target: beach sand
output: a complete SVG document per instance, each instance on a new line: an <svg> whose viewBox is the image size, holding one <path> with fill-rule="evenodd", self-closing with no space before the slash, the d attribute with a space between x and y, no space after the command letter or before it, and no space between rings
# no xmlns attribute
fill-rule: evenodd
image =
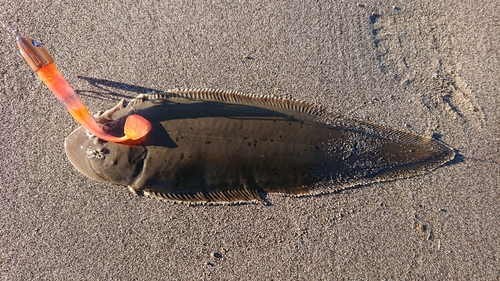
<svg viewBox="0 0 500 281"><path fill-rule="evenodd" d="M115 1L99 1L89 4L78 1L63 4L58 1L1 1L0 20L3 26L0 35L0 129L0 280L326 280L347 279L492 280L500 278L499 155L500 8L496 0L477 4L437 3L433 1L352 1L285 1L269 4L247 1L213 4L208 1L195 5L188 1L139 1L130 5ZM17 33L41 41L89 109L94 113L114 106L121 98L129 99L149 90L177 88L211 88L295 98L319 104L338 114L422 135L434 135L458 151L456 160L429 173L412 178L364 186L329 195L297 198L268 194L269 205L251 204L232 206L186 206L133 195L123 186L96 182L79 173L68 161L63 146L65 137L78 126L23 59L15 43Z"/></svg>

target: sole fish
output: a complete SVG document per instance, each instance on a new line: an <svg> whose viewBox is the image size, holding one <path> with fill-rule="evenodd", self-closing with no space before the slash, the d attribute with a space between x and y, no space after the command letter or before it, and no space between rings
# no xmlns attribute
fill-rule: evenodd
<svg viewBox="0 0 500 281"><path fill-rule="evenodd" d="M68 136L65 142L65 150L70 161L80 172L95 180L125 185L134 193L171 201L191 203L230 203L262 201L261 192L269 192L297 196L327 193L359 185L413 176L438 167L454 158L454 150L438 140L338 116L309 103L266 96L257 96L228 91L203 89L185 90L176 89L161 93L142 94L125 105L124 101L96 118L111 135L122 135L125 119L132 114L140 114L152 124L151 132L141 142L115 143L104 141L90 134L81 126Z"/></svg>

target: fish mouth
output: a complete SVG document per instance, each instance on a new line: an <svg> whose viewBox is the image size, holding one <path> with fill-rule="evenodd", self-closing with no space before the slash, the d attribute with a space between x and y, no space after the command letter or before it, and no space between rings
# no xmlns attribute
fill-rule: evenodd
<svg viewBox="0 0 500 281"><path fill-rule="evenodd" d="M93 143L92 137L89 137L86 131L82 126L71 133L65 140L64 145L66 154L68 158L71 163L78 171L82 173L86 176L94 180L102 182L106 182L106 180L100 176L95 171L90 164L88 151L92 150L95 145Z"/></svg>

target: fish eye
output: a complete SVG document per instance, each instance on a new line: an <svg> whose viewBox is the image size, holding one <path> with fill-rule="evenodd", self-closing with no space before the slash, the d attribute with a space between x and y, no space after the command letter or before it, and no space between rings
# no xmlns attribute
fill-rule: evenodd
<svg viewBox="0 0 500 281"><path fill-rule="evenodd" d="M39 46L40 48L41 44L34 40L32 40L32 45L38 48Z"/></svg>

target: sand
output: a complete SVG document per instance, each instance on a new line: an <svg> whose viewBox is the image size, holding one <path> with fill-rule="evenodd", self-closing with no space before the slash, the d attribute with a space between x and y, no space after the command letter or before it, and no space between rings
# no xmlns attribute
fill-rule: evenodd
<svg viewBox="0 0 500 281"><path fill-rule="evenodd" d="M193 4L189 1L133 1L133 5L115 1L90 3L49 1L0 1L0 53L0 129L0 280L324 280L347 279L493 280L500 278L499 195L499 84L500 78L498 2L472 4L438 3L434 1L349 1L300 1L261 3L251 1ZM125 187L95 182L79 173L70 164L63 150L64 138L78 126L21 57L14 40L17 33L41 40L57 64L92 112L108 109L119 101L153 89L204 87L295 98L323 105L335 113L422 135L434 135L458 151L455 161L423 176L366 186L324 196L297 198L268 195L269 205L251 204L235 206L185 206L132 195Z"/></svg>

